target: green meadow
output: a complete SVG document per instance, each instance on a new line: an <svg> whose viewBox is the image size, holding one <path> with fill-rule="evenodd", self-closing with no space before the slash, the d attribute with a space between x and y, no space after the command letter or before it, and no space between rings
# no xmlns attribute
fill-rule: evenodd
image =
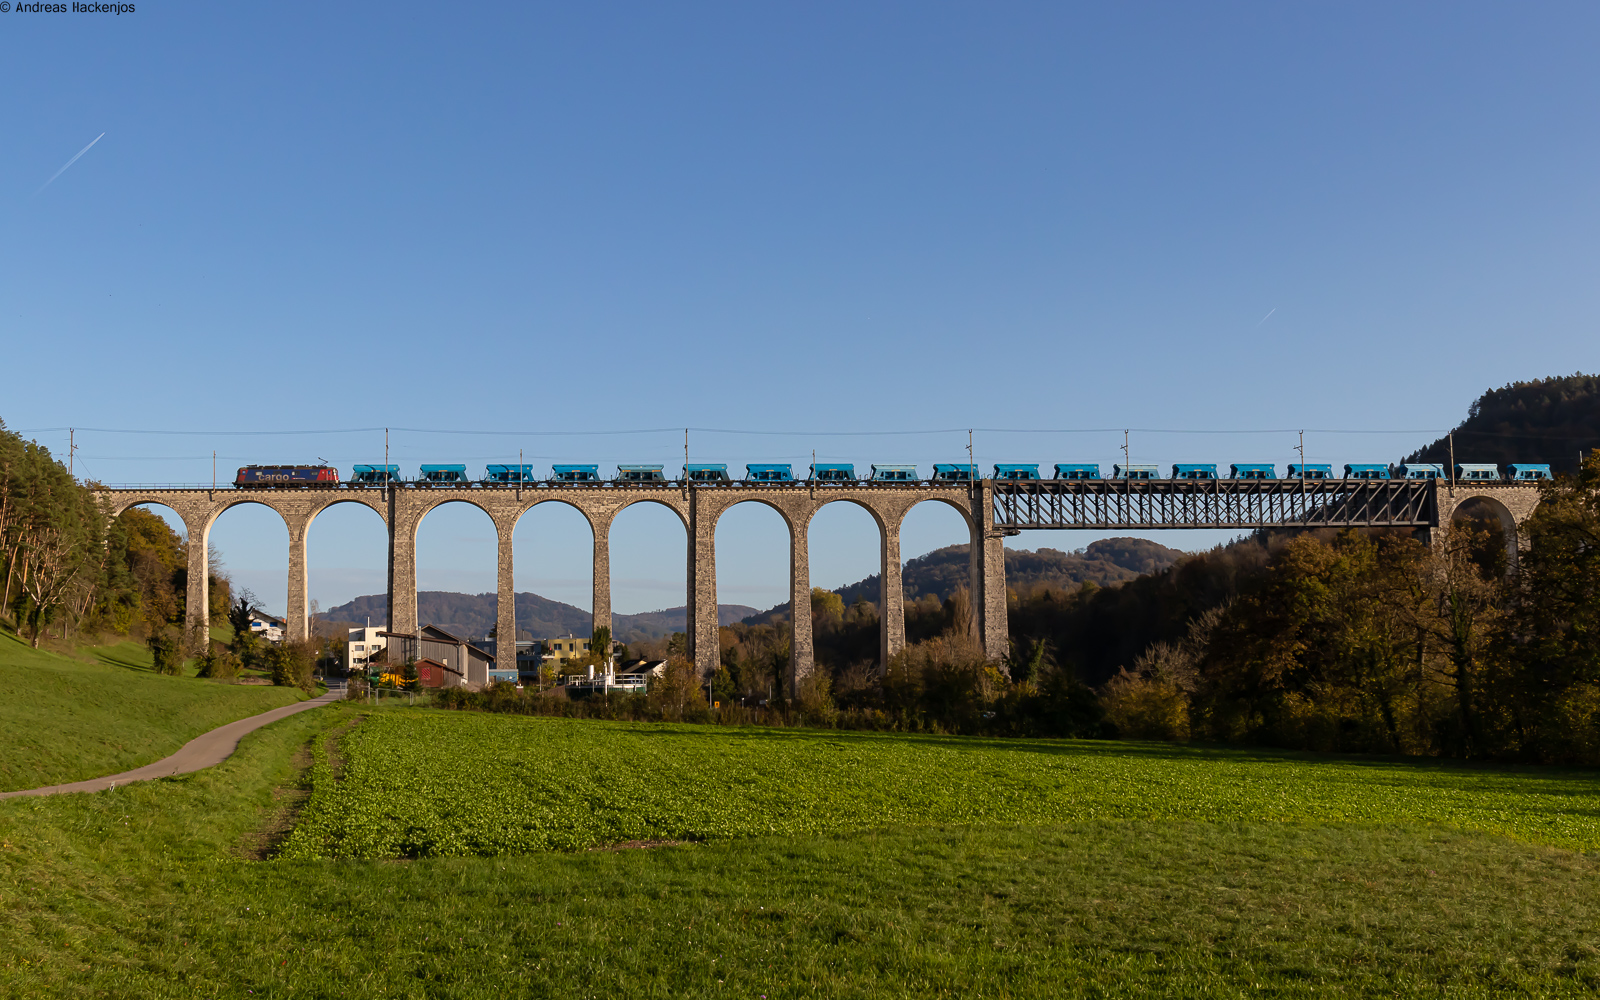
<svg viewBox="0 0 1600 1000"><path fill-rule="evenodd" d="M1596 773L1089 742L1015 741L636 725L341 705L296 716L247 737L235 757L210 771L93 794L0 802L0 994L9 997L1099 997L1580 997L1600 991L1600 797Z"/></svg>
<svg viewBox="0 0 1600 1000"><path fill-rule="evenodd" d="M1493 769L1448 762L1337 758L1117 742L1003 739L598 722L464 713L383 713L353 728L338 744L347 761L337 781L319 745L311 801L283 854L296 859L495 855L580 850L629 840L717 841L774 834L799 836L917 825L1004 826L1127 820L1324 824L1409 824L1505 835L1533 844L1600 850L1600 772L1529 768Z"/></svg>
<svg viewBox="0 0 1600 1000"><path fill-rule="evenodd" d="M303 699L295 689L217 683L155 674L147 647L133 642L79 648L73 655L33 649L9 632L0 631L0 762L0 792L75 781L136 768L171 754L192 738L221 725Z"/></svg>

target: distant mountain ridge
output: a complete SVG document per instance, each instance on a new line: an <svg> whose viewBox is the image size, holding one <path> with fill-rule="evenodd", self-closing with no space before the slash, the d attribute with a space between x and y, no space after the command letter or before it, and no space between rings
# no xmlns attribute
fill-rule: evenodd
<svg viewBox="0 0 1600 1000"><path fill-rule="evenodd" d="M1096 541L1076 553L1047 548L1032 550L1005 549L1005 567L1007 587L1023 589L1039 586L1075 588L1085 582L1106 585L1124 582L1168 568L1188 553L1144 539L1121 537ZM949 598L957 588L969 585L969 545L961 544L938 549L908 561L901 572L905 600L912 601L929 594L942 601ZM835 590L848 606L861 599L876 604L881 600L879 573ZM788 601L744 619L746 624L757 624L788 615Z"/></svg>
<svg viewBox="0 0 1600 1000"><path fill-rule="evenodd" d="M496 623L499 599L492 592L474 595L437 591L418 592L418 615L420 623L436 625L464 638L485 638ZM518 632L541 638L570 634L585 636L593 629L591 612L526 591L515 594L514 603ZM686 630L687 610L681 607L630 615L613 613L613 637L626 642L657 638ZM378 625L387 621L387 597L381 594L360 597L324 611L324 619L363 625L369 620ZM729 625L755 612L756 608L740 605L719 605L719 623Z"/></svg>

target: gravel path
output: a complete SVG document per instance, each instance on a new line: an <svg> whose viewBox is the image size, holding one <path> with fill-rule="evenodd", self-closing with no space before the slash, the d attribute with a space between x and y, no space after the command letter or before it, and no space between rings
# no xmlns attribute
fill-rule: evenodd
<svg viewBox="0 0 1600 1000"><path fill-rule="evenodd" d="M118 774L66 784L0 793L0 799L13 797L101 791L125 783L189 773L216 765L232 754L242 737L259 728L303 711L341 700L345 691L333 690L317 698L282 707L224 725L195 738L169 757L152 764Z"/></svg>

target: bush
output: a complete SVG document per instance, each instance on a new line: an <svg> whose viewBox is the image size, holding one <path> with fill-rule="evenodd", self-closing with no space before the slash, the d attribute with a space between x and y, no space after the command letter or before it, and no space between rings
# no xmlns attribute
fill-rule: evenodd
<svg viewBox="0 0 1600 1000"><path fill-rule="evenodd" d="M647 704L652 711L665 721L696 721L708 715L705 699L694 663L678 656L669 659L662 673L650 685L647 696Z"/></svg>
<svg viewBox="0 0 1600 1000"><path fill-rule="evenodd" d="M183 653L182 632L173 625L151 625L147 644L152 653L155 671L159 674L168 675L176 675L181 672L184 660Z"/></svg>
<svg viewBox="0 0 1600 1000"><path fill-rule="evenodd" d="M831 693L831 678L825 670L816 669L800 680L794 705L803 724L827 726L834 722L837 712Z"/></svg>
<svg viewBox="0 0 1600 1000"><path fill-rule="evenodd" d="M218 680L231 680L237 677L241 668L240 661L230 650L212 647L202 656L198 677Z"/></svg>
<svg viewBox="0 0 1600 1000"><path fill-rule="evenodd" d="M314 691L313 670L316 658L316 649L309 641L285 641L267 646L262 655L266 667L270 670L273 683L278 686L295 686L309 694Z"/></svg>

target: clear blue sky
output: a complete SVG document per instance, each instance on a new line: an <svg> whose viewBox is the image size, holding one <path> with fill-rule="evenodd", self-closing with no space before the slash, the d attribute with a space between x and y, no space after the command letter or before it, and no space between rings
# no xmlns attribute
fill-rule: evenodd
<svg viewBox="0 0 1600 1000"><path fill-rule="evenodd" d="M424 461L677 461L682 433L565 434L690 426L785 434L693 434L697 460L959 460L966 433L834 437L823 433L1029 427L1086 433L976 433L978 460L1118 460L1128 426L1136 460L1288 460L1303 426L1310 461L1392 460L1457 421L1481 390L1510 380L1598 368L1596 234L1600 232L1600 9L1591 4L565 4L207 4L141 0L131 15L0 14L0 362L7 372L0 417L64 454L67 427L205 432L154 436L82 431L77 469L107 482L197 482L249 462L381 459L382 432L253 436L244 432L396 427L497 434L395 432L391 455L409 469ZM613 544L618 611L682 604L682 529L644 511L619 523ZM341 507L312 530L312 592L325 606L382 589L384 545L377 519ZM740 507L719 532L722 600L765 606L785 597L786 543L771 512ZM518 529L518 587L588 606L588 536L574 517L543 509ZM423 586L491 590L493 543L482 514L450 507L423 524ZM212 537L235 576L281 607L285 532L260 507L225 514ZM876 543L864 514L830 508L813 531L813 582L834 587L876 570ZM906 533L906 555L965 539L953 514L920 507ZM1084 535L1015 538L1021 546L1080 547ZM1216 536L1170 533L1160 540L1192 549ZM38 188L99 133L105 136L43 191Z"/></svg>

